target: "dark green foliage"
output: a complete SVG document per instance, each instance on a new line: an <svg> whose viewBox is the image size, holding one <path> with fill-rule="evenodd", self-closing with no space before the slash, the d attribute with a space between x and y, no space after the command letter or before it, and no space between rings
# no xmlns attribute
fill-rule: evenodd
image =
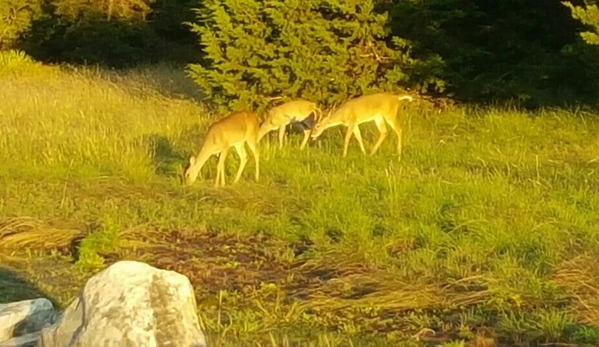
<svg viewBox="0 0 599 347"><path fill-rule="evenodd" d="M131 0L114 2L115 6L109 6L107 1L57 0L36 0L42 3L39 13L25 30L20 32L16 46L37 59L48 62L60 62L98 64L120 68L147 62L155 62L164 59L189 62L197 60L199 50L195 46L193 34L183 26L183 22L193 16L191 6L197 4L197 0Z"/></svg>
<svg viewBox="0 0 599 347"><path fill-rule="evenodd" d="M149 27L160 42L159 53L159 58L166 60L184 63L199 62L202 57L201 50L198 44L196 37L184 23L191 21L195 18L192 8L198 7L201 0L157 0L152 6L152 11L148 17L148 23Z"/></svg>
<svg viewBox="0 0 599 347"><path fill-rule="evenodd" d="M57 21L54 17L45 18L37 22L38 26L27 35L22 47L37 59L45 61L59 61L73 63L102 64L119 68L130 66L145 60L151 60L148 56L150 49L157 47L158 42L146 25L131 25L125 21L117 20L108 21L103 18L89 16L83 20L59 17Z"/></svg>
<svg viewBox="0 0 599 347"><path fill-rule="evenodd" d="M548 1L523 1L519 0L497 1L432 0L424 2L403 0L392 7L393 32L415 42L414 57L438 57L445 63L437 76L448 82L448 91L459 98L473 101L517 99L547 102L570 95L576 95L586 92L580 89L581 84L587 88L596 83L583 72L593 68L588 65L575 65L584 61L564 51L565 46L575 43L577 23L573 20L565 7L558 2Z"/></svg>
<svg viewBox="0 0 599 347"><path fill-rule="evenodd" d="M377 91L395 91L410 84L408 72L416 66L416 62L411 56L411 46L408 41L397 38L393 40L394 47L390 48L385 41L388 35L386 30L387 14L374 12L374 2L370 0L269 0L262 1L208 0L198 12L199 24L191 24L192 31L199 34L209 65L190 64L189 69L190 74L211 101L222 107L226 106L234 109L249 108L262 109L270 97L303 98L327 104L339 102L350 96Z"/></svg>
<svg viewBox="0 0 599 347"><path fill-rule="evenodd" d="M171 41L175 41L189 43L195 43L195 37L184 23L194 19L194 14L192 10L200 5L200 0L157 0L152 6L152 11L148 17L149 25L157 35Z"/></svg>

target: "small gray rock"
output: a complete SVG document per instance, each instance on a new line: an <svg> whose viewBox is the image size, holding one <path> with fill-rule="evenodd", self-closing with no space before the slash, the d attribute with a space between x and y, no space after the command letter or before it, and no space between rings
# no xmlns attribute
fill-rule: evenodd
<svg viewBox="0 0 599 347"><path fill-rule="evenodd" d="M42 298L27 300L5 304L0 304L0 345L4 342L23 335L40 331L46 326L51 323L55 312L52 304L48 299Z"/></svg>
<svg viewBox="0 0 599 347"><path fill-rule="evenodd" d="M41 331L28 334L5 341L0 343L0 347L35 347L37 341L41 335Z"/></svg>

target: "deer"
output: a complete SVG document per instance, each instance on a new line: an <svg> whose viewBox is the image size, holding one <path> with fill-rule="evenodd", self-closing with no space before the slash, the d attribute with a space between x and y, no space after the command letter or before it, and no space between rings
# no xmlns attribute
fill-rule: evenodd
<svg viewBox="0 0 599 347"><path fill-rule="evenodd" d="M366 155L366 151L363 143L359 125L366 122L374 121L380 134L379 138L370 152L371 156L375 154L388 135L387 124L392 128L397 136L397 150L400 161L402 153L402 129L398 121L397 113L399 109L401 101L406 100L411 102L415 99L407 93L398 95L387 93L377 93L375 94L365 95L348 100L338 108L329 112L327 117L321 119L313 128L311 135L312 140L316 140L326 129L341 125L347 126L347 130L344 142L343 157L347 157L348 145L353 134L359 143L361 151Z"/></svg>
<svg viewBox="0 0 599 347"><path fill-rule="evenodd" d="M268 133L274 130L278 129L279 150L283 147L283 142L287 125L296 122L303 122L312 115L314 115L314 122L318 122L322 116L322 112L316 103L305 100L299 99L282 104L273 108L268 112L266 117L260 128L258 137L259 141ZM300 150L303 150L307 144L313 127L311 125L308 129L304 129L304 138L300 146Z"/></svg>
<svg viewBox="0 0 599 347"><path fill-rule="evenodd" d="M246 143L254 157L255 165L255 181L259 182L259 157L258 134L260 122L257 115L248 111L236 111L216 121L209 126L199 153L195 156L190 156L188 165L184 171L184 182L188 185L194 184L202 168L211 156L215 155L219 158L216 170L216 174L215 187L225 186L225 161L230 147L234 147L240 159L240 164L233 183L234 184L238 183L248 160L248 156L245 147Z"/></svg>

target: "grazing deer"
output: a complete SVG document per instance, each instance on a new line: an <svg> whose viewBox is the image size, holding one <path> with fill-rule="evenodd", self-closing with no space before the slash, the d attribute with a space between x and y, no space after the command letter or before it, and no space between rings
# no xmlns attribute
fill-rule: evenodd
<svg viewBox="0 0 599 347"><path fill-rule="evenodd" d="M398 138L397 150L401 161L402 143L402 129L397 118L397 113L400 105L400 101L404 100L413 101L413 97L407 94L396 95L388 93L377 93L354 98L347 101L315 125L311 134L311 138L315 140L321 135L324 130L336 126L343 125L347 127L347 132L345 138L343 153L343 157L346 157L349 141L354 134L360 146L362 153L366 153L359 128L359 124L371 121L374 121L380 133L379 138L372 149L370 155L374 155L383 141L388 135L387 123L394 130Z"/></svg>
<svg viewBox="0 0 599 347"><path fill-rule="evenodd" d="M191 156L189 160L189 166L185 169L184 176L184 180L187 185L193 184L202 168L208 159L213 155L217 155L219 159L217 166L217 170L215 187L225 186L225 170L224 163L230 148L234 147L240 158L240 165L234 180L234 184L238 182L248 160L247 152L244 145L247 144L253 154L255 162L255 180L259 181L259 155L258 140L259 120L258 116L251 112L245 111L237 111L213 123L208 129L202 146L197 156Z"/></svg>
<svg viewBox="0 0 599 347"><path fill-rule="evenodd" d="M278 128L279 149L282 148L285 134L286 126L295 122L303 122L314 113L314 122L318 122L320 120L322 113L316 104L312 102L304 100L294 100L273 108L269 111L267 116L260 128L258 138L259 141L268 133ZM303 150L308 142L313 126L310 126L309 129L304 129L304 138L299 149Z"/></svg>

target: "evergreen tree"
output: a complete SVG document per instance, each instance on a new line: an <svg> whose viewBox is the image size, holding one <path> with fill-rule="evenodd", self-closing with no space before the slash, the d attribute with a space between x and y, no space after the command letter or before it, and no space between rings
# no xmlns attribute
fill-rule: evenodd
<svg viewBox="0 0 599 347"><path fill-rule="evenodd" d="M570 2L561 2L571 10L573 18L579 20L583 24L589 27L587 31L580 33L581 36L586 43L594 45L599 45L599 9L596 4L589 4L585 7L579 6L575 6Z"/></svg>
<svg viewBox="0 0 599 347"><path fill-rule="evenodd" d="M257 110L263 109L271 97L304 98L327 105L343 101L349 97L379 91L397 91L411 82L408 73L416 62L410 57L411 43L399 38L392 38L394 49L387 45L387 14L374 12L374 0L207 0L202 3L203 7L196 10L200 23L190 23L191 30L199 35L205 54L206 64L189 64L188 69L189 74L201 88L206 97L224 110L226 108L239 109L247 107Z"/></svg>

